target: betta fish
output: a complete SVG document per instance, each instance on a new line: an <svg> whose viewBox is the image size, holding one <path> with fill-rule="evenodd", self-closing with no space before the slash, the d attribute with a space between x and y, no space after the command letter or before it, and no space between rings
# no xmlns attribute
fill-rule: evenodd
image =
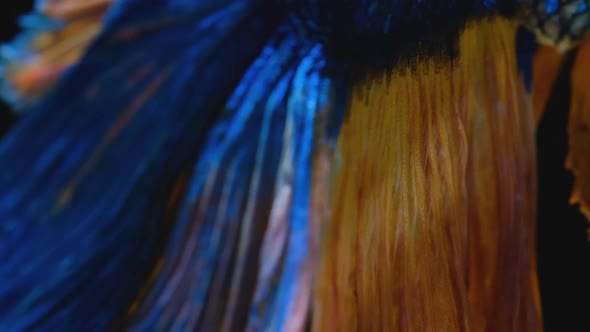
<svg viewBox="0 0 590 332"><path fill-rule="evenodd" d="M18 119L0 142L0 331L542 331L535 253L535 129L565 58L573 58L568 167L577 177L571 201L590 217L590 36L590 2L584 0L50 0L37 0L34 12L21 20L23 34L0 50L2 95L18 113Z"/></svg>

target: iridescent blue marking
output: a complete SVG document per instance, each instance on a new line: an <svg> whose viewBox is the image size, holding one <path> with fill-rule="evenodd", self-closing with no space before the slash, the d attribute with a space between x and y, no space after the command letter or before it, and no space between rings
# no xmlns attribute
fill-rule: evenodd
<svg viewBox="0 0 590 332"><path fill-rule="evenodd" d="M546 14L551 15L555 13L559 10L560 6L560 0L545 0L541 3L544 5Z"/></svg>
<svg viewBox="0 0 590 332"><path fill-rule="evenodd" d="M8 258L0 266L0 330L11 331L37 329L49 331L87 331L104 330L126 311L153 264L155 244L170 186L186 162L197 153L204 131L276 26L278 17L261 17L260 3L253 1L124 1L118 1L105 32L90 49L88 54L69 72L51 95L19 121L0 144L0 256ZM120 85L134 72L150 64L155 68L145 80L135 86L127 87ZM201 18L219 10L226 14L213 25L200 26ZM134 115L127 120L122 114L133 106L134 100L142 101ZM133 38L119 39L118 32L134 28L137 33ZM93 98L87 98L86 90L95 85L99 88ZM144 26L157 26L155 30L137 30L138 21ZM107 133L122 125L119 133L107 139ZM159 79L162 83L153 92L147 93ZM67 188L73 188L72 196L67 195ZM223 4L231 3L232 11ZM181 14L176 4L183 5Z"/></svg>

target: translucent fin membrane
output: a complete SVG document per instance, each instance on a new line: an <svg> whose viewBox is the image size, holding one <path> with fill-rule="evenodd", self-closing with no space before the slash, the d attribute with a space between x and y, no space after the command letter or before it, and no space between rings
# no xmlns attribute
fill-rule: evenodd
<svg viewBox="0 0 590 332"><path fill-rule="evenodd" d="M321 157L316 149L327 135L323 131L335 106L335 81L328 76L322 45L309 41L294 24L285 24L267 45L249 69L213 125L193 170L187 193L181 203L181 208L155 280L132 314L130 331L158 330L165 331L301 331L307 322L311 304L312 282L318 237L315 220L321 217L310 210L312 196L317 197L312 188L312 177L321 179L322 174L313 172L312 167Z"/></svg>
<svg viewBox="0 0 590 332"><path fill-rule="evenodd" d="M0 267L0 331L107 331L129 308L158 257L157 242L163 232L172 186L189 161L196 157L209 127L246 71L274 32L280 18L262 15L268 7L261 2L246 0L226 0L174 1L174 5L183 5L181 13L166 0L123 1L114 8L109 23L91 49L63 78L52 92L18 121L0 142L0 256L4 260Z"/></svg>
<svg viewBox="0 0 590 332"><path fill-rule="evenodd" d="M344 122L339 140L342 162L336 180L331 223L326 231L321 268L318 278L313 324L316 331L536 331L541 329L535 262L535 197L534 118L531 101L527 96L523 79L519 76L515 56L515 24L499 19L472 24L462 35L459 46L460 57L456 65L439 68L426 61L418 61L415 75L398 72L355 86L348 117Z"/></svg>
<svg viewBox="0 0 590 332"><path fill-rule="evenodd" d="M466 187L468 250L468 290L471 309L472 331L488 331L529 332L542 330L542 325L536 267L536 185L535 124L533 104L515 64L514 57L514 25L501 20L490 24L485 22L466 31L462 38L460 74L462 84L460 90L465 93L461 106L466 114L465 123L468 142L468 162L466 172Z"/></svg>
<svg viewBox="0 0 590 332"><path fill-rule="evenodd" d="M95 38L100 31L103 16L109 7L115 0L38 0L34 12L22 18L21 23L24 30L11 44L5 45L0 49L0 96L13 104L14 109L23 109L35 102L41 96L48 91L61 76L66 69L76 62L84 52L89 43Z"/></svg>

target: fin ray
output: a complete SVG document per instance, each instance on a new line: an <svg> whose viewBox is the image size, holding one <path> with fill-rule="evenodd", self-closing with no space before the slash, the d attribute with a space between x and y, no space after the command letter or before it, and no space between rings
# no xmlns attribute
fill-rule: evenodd
<svg viewBox="0 0 590 332"><path fill-rule="evenodd" d="M11 293L0 298L0 329L35 328L54 330L90 330L107 328L125 313L139 289L139 285L154 263L157 234L161 230L168 194L175 179L185 165L197 152L206 129L249 65L276 27L276 19L253 14L264 4L245 0L221 3L217 1L185 2L183 21L168 21L169 9L166 3L157 0L141 9L146 15L144 20L132 22L134 34L121 39L121 32L129 29L128 21L118 21L118 17L132 15L133 1L124 1L115 6L110 20L85 56L64 77L50 94L28 112L0 142L0 256L29 263L15 268L10 264L0 266L0 276L19 275L0 285L0 294ZM145 77L138 84L125 85L130 75L147 67ZM78 286L75 293L52 293L58 287L69 288ZM220 14L205 26L202 20L216 11ZM159 29L143 29L151 24L157 25ZM18 240L18 250L10 245ZM212 12L205 7L209 2Z"/></svg>

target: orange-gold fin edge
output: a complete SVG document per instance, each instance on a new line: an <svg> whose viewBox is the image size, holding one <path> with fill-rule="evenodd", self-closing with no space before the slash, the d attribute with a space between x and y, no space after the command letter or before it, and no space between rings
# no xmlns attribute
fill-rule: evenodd
<svg viewBox="0 0 590 332"><path fill-rule="evenodd" d="M75 64L85 51L87 47L101 31L103 17L109 7L115 0L48 0L38 2L35 11L24 20L24 30L11 44L3 45L0 55L0 96L12 104L14 108L18 110L27 108L51 89L55 83L71 65Z"/></svg>

